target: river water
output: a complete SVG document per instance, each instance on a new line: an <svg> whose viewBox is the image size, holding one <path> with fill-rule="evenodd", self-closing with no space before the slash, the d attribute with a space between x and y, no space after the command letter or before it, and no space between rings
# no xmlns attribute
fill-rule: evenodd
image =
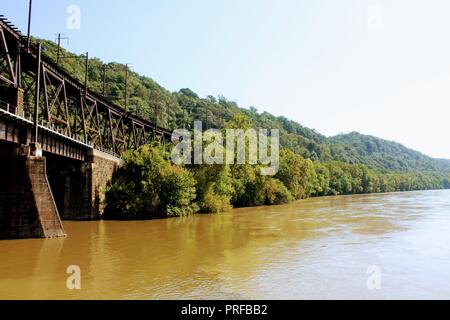
<svg viewBox="0 0 450 320"><path fill-rule="evenodd" d="M222 215L204 215L185 218L151 221L125 222L64 222L69 237L65 239L5 241L0 242L0 299L450 299L450 191L428 191L422 192L334 197L310 199L284 206L240 209ZM79 265L81 290L67 290L67 267Z"/></svg>

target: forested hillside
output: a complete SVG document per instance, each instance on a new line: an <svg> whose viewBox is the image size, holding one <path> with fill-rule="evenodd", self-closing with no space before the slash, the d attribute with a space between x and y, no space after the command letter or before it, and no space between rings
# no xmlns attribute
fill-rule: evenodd
<svg viewBox="0 0 450 320"><path fill-rule="evenodd" d="M162 87L152 79L142 76L135 72L129 72L128 80L129 110L156 123L161 126L171 129L180 128L192 128L195 119L204 121L209 128L222 128L225 123L232 120L236 114L243 114L253 122L253 126L274 129L280 129L281 142L283 146L306 159L319 160L323 162L336 161L351 164L365 164L377 170L387 170L397 172L419 171L450 172L450 160L433 159L415 151L409 149L397 143L355 133L328 138L312 129L306 128L295 122L283 117L276 117L266 112L259 113L256 108L251 107L247 109L239 107L236 103L220 96L216 97L210 96L202 98L189 89L182 89L177 92L170 92ZM97 58L89 60L89 88L103 95L104 83L104 70L106 70L106 86L105 95L114 103L123 106L124 102L125 66L117 63L111 63L105 64ZM82 57L77 58L69 52L62 50L61 55L60 65L83 83L85 71L85 63ZM39 40L43 43L45 55L56 61L57 46L51 41Z"/></svg>
<svg viewBox="0 0 450 320"><path fill-rule="evenodd" d="M371 166L375 168L384 169L395 171L402 171L419 170L432 171L437 170L450 171L450 161L442 159L434 159L414 150L409 149L398 143L384 140L371 136L363 135L356 132L351 132L353 133L340 135L328 139L332 145L346 146L347 153L341 154L337 154L336 159L342 161L353 163L363 163Z"/></svg>

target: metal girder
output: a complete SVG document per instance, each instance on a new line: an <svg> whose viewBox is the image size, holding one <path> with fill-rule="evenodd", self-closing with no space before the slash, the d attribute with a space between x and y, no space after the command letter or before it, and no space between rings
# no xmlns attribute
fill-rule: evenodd
<svg viewBox="0 0 450 320"><path fill-rule="evenodd" d="M45 114L47 122L60 128L69 136L71 136L71 131L69 117L67 97L65 84L65 80L43 66L42 70L43 76L43 85L45 105Z"/></svg>
<svg viewBox="0 0 450 320"><path fill-rule="evenodd" d="M81 142L72 139L68 139L66 136L54 132L43 126L39 126L39 133L40 131L38 142L41 144L43 151L69 158L82 161L85 161L86 152L89 148L89 146ZM33 122L8 113L5 109L0 108L0 141L6 141L11 143L24 145L33 142Z"/></svg>
<svg viewBox="0 0 450 320"><path fill-rule="evenodd" d="M83 126L85 137L87 143L91 143L95 146L103 148L102 137L101 131L99 114L98 110L97 101L85 95L81 95L81 106L82 114Z"/></svg>
<svg viewBox="0 0 450 320"><path fill-rule="evenodd" d="M147 144L147 134L145 128L143 124L132 121L132 125L133 131L132 129L133 137L133 145L128 147L136 148L136 149L143 145Z"/></svg>
<svg viewBox="0 0 450 320"><path fill-rule="evenodd" d="M110 135L113 148L113 152L118 153L116 154L121 154L127 150L126 139L125 129L124 122L124 115L120 113L113 110L109 109L109 123L110 131L111 135Z"/></svg>
<svg viewBox="0 0 450 320"><path fill-rule="evenodd" d="M9 47L3 27L0 26L0 79L17 88L18 83L17 74L17 54L12 58L12 52Z"/></svg>

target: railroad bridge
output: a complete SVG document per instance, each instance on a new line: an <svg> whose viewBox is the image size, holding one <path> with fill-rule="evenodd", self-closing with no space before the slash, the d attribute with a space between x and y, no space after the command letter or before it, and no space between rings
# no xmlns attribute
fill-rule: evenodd
<svg viewBox="0 0 450 320"><path fill-rule="evenodd" d="M89 89L87 83L81 83L44 55L40 45L32 45L5 17L0 15L0 239L44 237L43 238L66 236L61 220L89 220L102 218L104 190L120 160L120 156L124 151L134 149L153 140L170 140L171 132L132 114Z"/></svg>

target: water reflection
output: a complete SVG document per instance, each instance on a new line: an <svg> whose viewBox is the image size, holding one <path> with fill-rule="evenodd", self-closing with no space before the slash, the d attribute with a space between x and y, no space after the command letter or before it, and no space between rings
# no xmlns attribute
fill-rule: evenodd
<svg viewBox="0 0 450 320"><path fill-rule="evenodd" d="M11 241L0 242L0 299L11 299L258 299L349 298L450 298L450 291L438 285L444 281L450 282L450 239L448 232L450 225L450 191L438 191L395 194L322 198L307 200L285 206L242 209L220 215L208 215L166 220L129 222L65 222L68 239ZM383 268L383 289L376 292L366 289L367 267L374 264ZM69 265L79 265L82 272L82 291L66 290L66 270Z"/></svg>

